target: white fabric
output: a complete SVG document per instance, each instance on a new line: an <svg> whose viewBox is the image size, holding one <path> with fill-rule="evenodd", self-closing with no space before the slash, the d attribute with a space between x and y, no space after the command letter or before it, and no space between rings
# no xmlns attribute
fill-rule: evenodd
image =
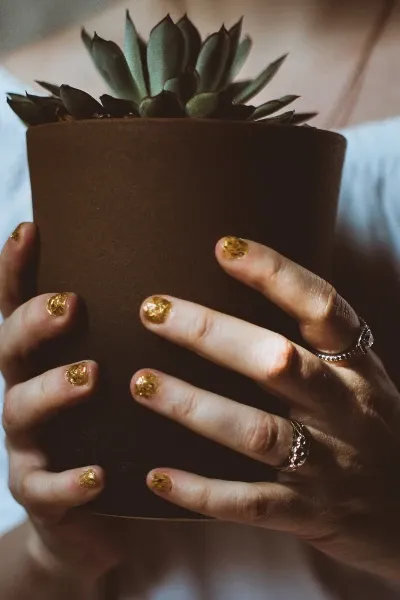
<svg viewBox="0 0 400 600"><path fill-rule="evenodd" d="M177 523L142 521L125 521L133 544L124 565L120 570L118 600L345 600L393 600L400 597L400 590L336 564L287 535L225 523ZM336 278L347 297L361 306L368 286L374 286L368 297L374 299L370 308L362 306L375 320L374 328L380 340L387 340L387 355L394 323L399 324L394 309L400 298L400 118L385 122L367 125L347 131L349 145L339 215ZM21 88L4 72L0 71L0 245L19 222L32 219L30 196L23 129L1 99L5 91ZM1 432L0 445L0 533L10 529L24 518L24 513L12 499L7 489L7 460ZM394 296L392 313L388 312L388 296ZM361 273L370 275L361 286Z"/></svg>

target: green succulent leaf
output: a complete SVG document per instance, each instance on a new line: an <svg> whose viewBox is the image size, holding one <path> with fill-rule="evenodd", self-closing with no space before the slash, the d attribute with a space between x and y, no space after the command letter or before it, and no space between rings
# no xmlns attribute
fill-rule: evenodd
<svg viewBox="0 0 400 600"><path fill-rule="evenodd" d="M132 75L123 52L117 44L111 41L107 41L95 34L92 45L92 52L93 60L101 74L115 95L120 98L136 101L140 100L140 93Z"/></svg>
<svg viewBox="0 0 400 600"><path fill-rule="evenodd" d="M179 27L174 23L169 14L151 32L147 48L147 62L150 80L150 92L153 97L159 95L162 91L166 82L170 79L177 77L182 73L184 64L185 50L185 43L183 35Z"/></svg>
<svg viewBox="0 0 400 600"><path fill-rule="evenodd" d="M240 105L231 103L233 104L223 108L220 114L218 114L218 118L223 120L242 121L246 121L250 119L255 111L255 107L243 104Z"/></svg>
<svg viewBox="0 0 400 600"><path fill-rule="evenodd" d="M263 123L273 125L288 124L292 124L294 115L295 115L295 111L289 111L284 113L283 113L275 117L272 117L259 120L258 123Z"/></svg>
<svg viewBox="0 0 400 600"><path fill-rule="evenodd" d="M183 67L185 69L195 68L201 47L202 43L201 36L198 30L186 14L178 21L177 25L182 32L185 44Z"/></svg>
<svg viewBox="0 0 400 600"><path fill-rule="evenodd" d="M218 90L225 72L227 61L229 57L230 45L230 38L228 33L224 26L218 32L213 34L206 39L200 51L196 66L196 69L200 76L199 93L203 93L212 92Z"/></svg>
<svg viewBox="0 0 400 600"><path fill-rule="evenodd" d="M252 39L247 35L240 43L237 49L236 55L233 61L229 76L230 81L234 80L239 73L243 67L249 56L253 45Z"/></svg>
<svg viewBox="0 0 400 600"><path fill-rule="evenodd" d="M61 100L68 111L72 116L78 119L88 119L97 114L104 114L104 109L101 104L97 102L94 98L85 92L67 85L62 85L60 89Z"/></svg>
<svg viewBox="0 0 400 600"><path fill-rule="evenodd" d="M144 99L140 105L140 116L147 118L180 118L185 117L185 110L179 98L173 92L163 91L155 97L151 97Z"/></svg>
<svg viewBox="0 0 400 600"><path fill-rule="evenodd" d="M85 28L81 28L81 38L86 48L90 55L91 57L92 55L92 48L93 40L91 36L88 33Z"/></svg>
<svg viewBox="0 0 400 600"><path fill-rule="evenodd" d="M272 80L279 70L283 63L286 59L288 55L286 54L281 57L272 63L246 88L235 98L235 101L239 103L245 103L253 98L265 88L268 83Z"/></svg>
<svg viewBox="0 0 400 600"><path fill-rule="evenodd" d="M125 57L141 97L141 99L148 96L149 90L148 91L143 62L143 50L139 36L135 26L131 18L129 11L127 9L126 14L125 45Z"/></svg>
<svg viewBox="0 0 400 600"><path fill-rule="evenodd" d="M7 103L13 111L25 125L32 126L48 122L44 117L42 108L23 95L9 93L7 96Z"/></svg>
<svg viewBox="0 0 400 600"><path fill-rule="evenodd" d="M291 121L293 125L303 124L316 117L319 114L316 112L311 112L307 113L295 113Z"/></svg>
<svg viewBox="0 0 400 600"><path fill-rule="evenodd" d="M102 104L106 112L113 117L118 118L122 118L128 116L132 116L139 117L139 109L137 105L133 101L116 98L107 94L103 94L100 98Z"/></svg>
<svg viewBox="0 0 400 600"><path fill-rule="evenodd" d="M289 105L300 97L296 95L288 95L278 99L270 101L256 108L256 109L252 116L252 120L255 120L263 118L275 113Z"/></svg>
<svg viewBox="0 0 400 600"><path fill-rule="evenodd" d="M226 63L225 70L224 74L222 78L220 87L223 89L231 82L231 72L232 68L239 46L242 31L243 21L243 16L228 32L230 39L230 46L229 55Z"/></svg>
<svg viewBox="0 0 400 600"><path fill-rule="evenodd" d="M248 79L246 80L245 80L234 82L228 85L224 91L225 95L232 100L234 100L243 90L247 88L252 81L252 80Z"/></svg>
<svg viewBox="0 0 400 600"><path fill-rule="evenodd" d="M191 118L212 118L218 111L222 103L221 93L215 92L209 92L207 93L202 93L198 94L189 100L189 101L186 105L186 113Z"/></svg>
<svg viewBox="0 0 400 600"><path fill-rule="evenodd" d="M53 95L53 96L60 97L60 86L46 82L36 80L36 83L44 89Z"/></svg>
<svg viewBox="0 0 400 600"><path fill-rule="evenodd" d="M164 86L164 90L169 91L175 93L179 97L183 104L186 104L190 98L192 98L196 93L198 88L199 82L199 74L195 71L187 71L178 77L168 80Z"/></svg>

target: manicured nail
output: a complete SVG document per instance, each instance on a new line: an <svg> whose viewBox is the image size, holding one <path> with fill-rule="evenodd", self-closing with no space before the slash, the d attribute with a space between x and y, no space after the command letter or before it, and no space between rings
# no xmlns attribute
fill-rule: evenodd
<svg viewBox="0 0 400 600"><path fill-rule="evenodd" d="M240 238L230 236L225 239L222 246L224 257L231 260L236 259L240 259L244 257L248 254L249 250L249 244L244 240Z"/></svg>
<svg viewBox="0 0 400 600"><path fill-rule="evenodd" d="M150 484L151 488L158 492L163 493L169 493L172 489L172 482L169 476L163 473L156 473L152 476Z"/></svg>
<svg viewBox="0 0 400 600"><path fill-rule="evenodd" d="M20 223L12 233L10 236L10 238L16 242L18 242L20 238L21 231L23 226L23 223Z"/></svg>
<svg viewBox="0 0 400 600"><path fill-rule="evenodd" d="M82 473L79 477L79 483L81 487L88 489L92 489L98 487L100 483L99 479L95 470L93 469L88 469Z"/></svg>
<svg viewBox="0 0 400 600"><path fill-rule="evenodd" d="M48 299L47 304L47 310L50 315L58 317L62 316L66 313L67 307L68 293L60 293L55 295L54 295Z"/></svg>
<svg viewBox="0 0 400 600"><path fill-rule="evenodd" d="M72 385L77 386L82 386L86 385L89 381L89 374L88 370L87 363L83 362L70 366L66 372L67 379Z"/></svg>
<svg viewBox="0 0 400 600"><path fill-rule="evenodd" d="M149 399L153 397L158 393L160 385L160 379L155 373L149 372L140 376L137 380L135 384L135 392L137 396Z"/></svg>
<svg viewBox="0 0 400 600"><path fill-rule="evenodd" d="M172 303L166 299L159 296L155 296L146 301L143 307L143 312L146 320L154 324L163 324L168 317L171 311L172 307Z"/></svg>

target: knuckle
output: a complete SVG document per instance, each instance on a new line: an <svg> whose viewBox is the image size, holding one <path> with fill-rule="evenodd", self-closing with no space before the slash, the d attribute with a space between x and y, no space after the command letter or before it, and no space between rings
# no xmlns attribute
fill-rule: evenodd
<svg viewBox="0 0 400 600"><path fill-rule="evenodd" d="M186 395L183 402L178 402L172 407L172 411L174 415L183 421L193 421L195 417L196 409L197 411L198 401L197 392L195 389L191 389Z"/></svg>
<svg viewBox="0 0 400 600"><path fill-rule="evenodd" d="M18 418L17 417L15 408L15 404L11 399L9 394L6 394L3 405L2 419L2 423L4 431L8 434L14 430L16 426Z"/></svg>
<svg viewBox="0 0 400 600"><path fill-rule="evenodd" d="M28 507L35 505L35 494L32 485L30 474L25 474L21 479L19 483L17 493L23 506Z"/></svg>
<svg viewBox="0 0 400 600"><path fill-rule="evenodd" d="M256 485L251 492L245 497L238 497L236 501L236 511L239 519L246 523L254 524L258 524L265 521L268 515L267 502L261 490Z"/></svg>
<svg viewBox="0 0 400 600"><path fill-rule="evenodd" d="M337 292L335 288L330 284L326 284L326 290L323 296L324 300L321 303L320 310L316 314L315 318L317 322L319 322L323 324L329 322L337 315L338 311L338 307L340 304L340 297Z"/></svg>
<svg viewBox="0 0 400 600"><path fill-rule="evenodd" d="M283 337L277 345L272 362L266 367L265 380L279 380L291 371L296 355L296 349L293 343Z"/></svg>
<svg viewBox="0 0 400 600"><path fill-rule="evenodd" d="M276 445L278 436L277 427L274 421L265 413L260 412L249 426L245 435L244 442L244 448L249 454L261 457L265 457L273 451Z"/></svg>
<svg viewBox="0 0 400 600"><path fill-rule="evenodd" d="M198 346L203 344L209 337L215 326L215 318L211 310L202 311L199 317L196 321L191 334L191 341L194 346Z"/></svg>
<svg viewBox="0 0 400 600"><path fill-rule="evenodd" d="M201 490L198 495L197 503L198 509L197 509L200 514L207 514L210 512L210 508L211 502L210 503L211 495L211 490L206 484Z"/></svg>

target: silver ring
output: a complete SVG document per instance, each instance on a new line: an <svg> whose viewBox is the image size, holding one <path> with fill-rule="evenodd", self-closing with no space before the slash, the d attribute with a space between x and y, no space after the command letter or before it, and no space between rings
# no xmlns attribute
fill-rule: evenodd
<svg viewBox="0 0 400 600"><path fill-rule="evenodd" d="M282 472L294 472L304 465L308 458L310 453L310 446L311 448L310 439L306 427L301 423L294 420L290 420L293 432L293 440L292 445L288 459L285 462L279 469Z"/></svg>
<svg viewBox="0 0 400 600"><path fill-rule="evenodd" d="M357 341L355 345L344 352L337 354L332 354L315 351L315 355L322 360L328 362L337 362L348 361L360 355L366 355L374 343L374 337L370 328L363 319L359 318L361 325L361 330Z"/></svg>

